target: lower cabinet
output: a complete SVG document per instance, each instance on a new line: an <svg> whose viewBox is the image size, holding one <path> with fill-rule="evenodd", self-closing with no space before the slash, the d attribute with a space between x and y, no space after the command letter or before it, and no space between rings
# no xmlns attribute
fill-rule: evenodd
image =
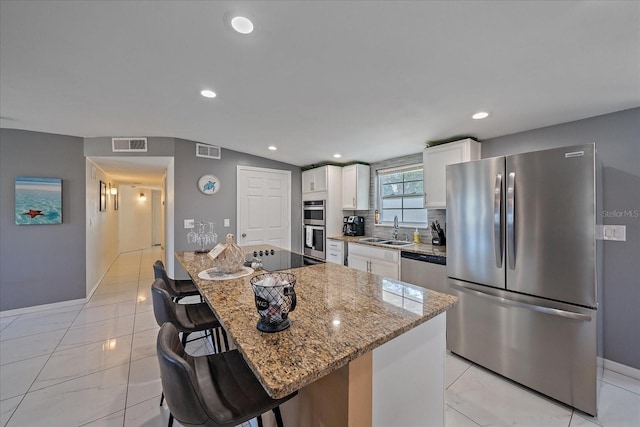
<svg viewBox="0 0 640 427"><path fill-rule="evenodd" d="M371 246L352 243L348 244L348 266L360 270L397 280L399 279L399 251L379 248Z"/></svg>
<svg viewBox="0 0 640 427"><path fill-rule="evenodd" d="M326 252L326 261L342 265L344 265L344 242L335 240L327 239Z"/></svg>

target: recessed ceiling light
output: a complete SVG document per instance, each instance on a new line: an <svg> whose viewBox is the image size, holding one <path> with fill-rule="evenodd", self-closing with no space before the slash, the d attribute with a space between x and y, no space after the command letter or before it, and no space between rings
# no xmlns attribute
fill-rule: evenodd
<svg viewBox="0 0 640 427"><path fill-rule="evenodd" d="M231 23L232 28L236 31L242 34L250 34L253 30L254 27L252 22L247 18L240 16L232 18Z"/></svg>
<svg viewBox="0 0 640 427"><path fill-rule="evenodd" d="M477 120L482 119L483 119L489 116L489 113L485 112L478 112L473 115L472 118Z"/></svg>
<svg viewBox="0 0 640 427"><path fill-rule="evenodd" d="M332 157L337 158L341 158L342 156L341 154L337 153L332 155L334 156Z"/></svg>
<svg viewBox="0 0 640 427"><path fill-rule="evenodd" d="M275 147L277 146L272 145L268 146L268 149L274 151L275 151L279 148Z"/></svg>
<svg viewBox="0 0 640 427"><path fill-rule="evenodd" d="M209 98L214 98L217 96L216 93L210 90L203 90L200 92L202 96Z"/></svg>

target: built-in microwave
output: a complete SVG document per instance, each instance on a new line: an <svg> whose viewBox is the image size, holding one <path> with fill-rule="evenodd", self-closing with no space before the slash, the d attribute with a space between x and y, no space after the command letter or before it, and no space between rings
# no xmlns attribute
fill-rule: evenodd
<svg viewBox="0 0 640 427"><path fill-rule="evenodd" d="M316 200L312 201L303 201L303 221L304 225L310 225L325 226L325 200Z"/></svg>

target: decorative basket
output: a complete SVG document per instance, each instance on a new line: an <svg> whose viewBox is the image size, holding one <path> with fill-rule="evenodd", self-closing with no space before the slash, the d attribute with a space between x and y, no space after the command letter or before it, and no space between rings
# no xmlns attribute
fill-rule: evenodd
<svg viewBox="0 0 640 427"><path fill-rule="evenodd" d="M234 235L230 233L226 237L226 249L215 259L215 266L220 272L228 274L237 272L241 270L245 261L245 256L243 250L238 245L234 243Z"/></svg>

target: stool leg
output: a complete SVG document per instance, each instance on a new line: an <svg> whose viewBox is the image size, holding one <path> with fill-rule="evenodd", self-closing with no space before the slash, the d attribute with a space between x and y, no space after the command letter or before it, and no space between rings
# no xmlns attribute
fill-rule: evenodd
<svg viewBox="0 0 640 427"><path fill-rule="evenodd" d="M263 425L261 415L258 415L256 418L258 423L258 427L263 427Z"/></svg>
<svg viewBox="0 0 640 427"><path fill-rule="evenodd" d="M187 338L189 334L188 332L182 332L182 343L183 347L186 346L187 340Z"/></svg>
<svg viewBox="0 0 640 427"><path fill-rule="evenodd" d="M284 427L280 411L279 406L277 406L272 410L275 416L277 427Z"/></svg>
<svg viewBox="0 0 640 427"><path fill-rule="evenodd" d="M164 398L164 394L163 391L161 395L160 406L164 405L163 404Z"/></svg>
<svg viewBox="0 0 640 427"><path fill-rule="evenodd" d="M226 332L224 328L220 328L221 330L225 345L225 350L228 351L229 351L229 345L228 338Z"/></svg>
<svg viewBox="0 0 640 427"><path fill-rule="evenodd" d="M168 423L168 427L172 427L174 418L172 414L170 412L170 415Z"/></svg>

